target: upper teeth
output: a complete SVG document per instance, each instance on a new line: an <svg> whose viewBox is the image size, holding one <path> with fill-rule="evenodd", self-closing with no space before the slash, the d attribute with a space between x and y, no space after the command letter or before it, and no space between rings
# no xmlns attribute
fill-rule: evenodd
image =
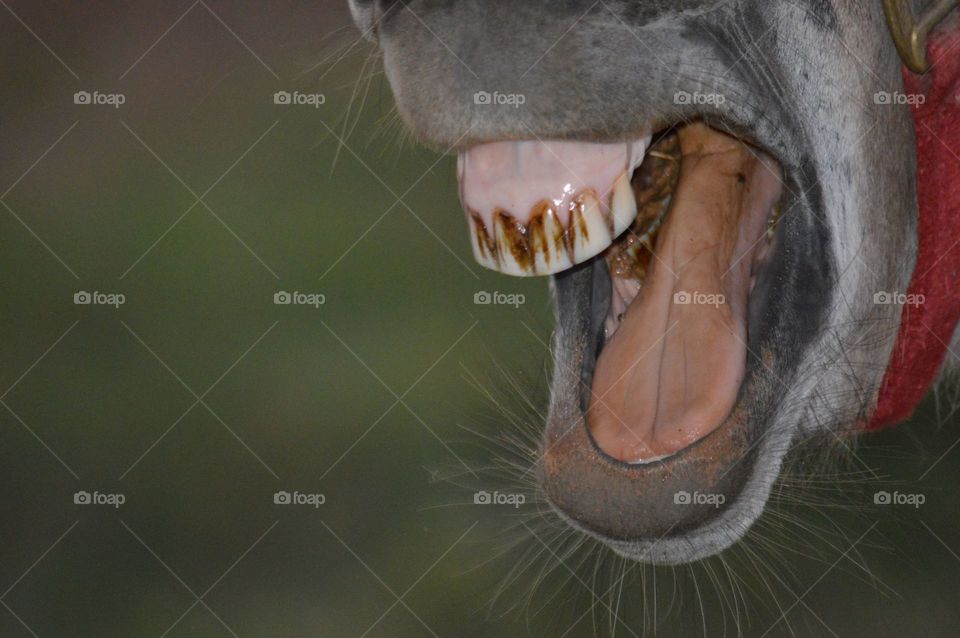
<svg viewBox="0 0 960 638"><path fill-rule="evenodd" d="M637 206L631 183L632 172L642 162L650 137L627 145L627 162L620 174L607 183L591 184L571 192L570 183L564 189L564 196L556 199L543 198L527 211L512 211L496 208L492 211L475 210L464 200L469 218L472 245L475 258L483 266L509 275L522 276L547 275L560 272L596 256L612 244L613 240L629 228L637 216Z"/></svg>

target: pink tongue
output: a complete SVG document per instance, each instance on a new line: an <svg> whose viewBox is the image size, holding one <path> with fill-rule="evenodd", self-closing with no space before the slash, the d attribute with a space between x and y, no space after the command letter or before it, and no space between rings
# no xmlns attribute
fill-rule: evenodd
<svg viewBox="0 0 960 638"><path fill-rule="evenodd" d="M642 162L646 144L642 142L602 144L561 141L519 141L515 142L493 142L472 147L460 154L458 166L461 200L468 213L478 214L488 228L492 228L493 216L498 209L508 212L521 224L529 222L535 207L545 200L554 205L562 225L569 224L569 209L575 197L586 189L591 189L601 202L607 201L618 177L626 171L631 171Z"/></svg>
<svg viewBox="0 0 960 638"><path fill-rule="evenodd" d="M764 242L767 216L781 193L777 168L735 140L697 123L679 131L683 155L680 179L654 250L656 254L640 292L625 313L622 323L602 351L595 369L588 419L594 440L607 454L627 462L648 461L680 451L717 428L733 410L744 374L747 350L747 317L752 268Z"/></svg>

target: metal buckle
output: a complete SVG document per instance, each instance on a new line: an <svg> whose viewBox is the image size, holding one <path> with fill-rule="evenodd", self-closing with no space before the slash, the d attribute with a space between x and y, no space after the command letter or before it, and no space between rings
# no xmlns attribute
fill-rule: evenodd
<svg viewBox="0 0 960 638"><path fill-rule="evenodd" d="M888 26L899 54L905 65L915 73L922 74L930 70L927 58L927 38L930 32L934 28L954 9L960 6L960 0L936 0L919 16L914 16L911 6L913 0L882 0Z"/></svg>

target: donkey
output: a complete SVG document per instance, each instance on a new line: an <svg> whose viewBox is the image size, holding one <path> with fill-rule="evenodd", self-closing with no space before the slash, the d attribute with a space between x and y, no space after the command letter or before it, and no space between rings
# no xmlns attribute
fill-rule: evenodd
<svg viewBox="0 0 960 638"><path fill-rule="evenodd" d="M960 303L956 283L960 237L949 222L960 217L960 81L959 20L945 1L915 22L923 3L859 0L350 0L352 15L362 33L379 46L402 119L424 144L445 153L458 153L459 187L474 255L481 264L510 275L549 275L556 309L551 394L538 471L539 483L552 508L566 521L629 559L658 564L686 563L717 554L738 541L762 513L787 453L797 442L825 436L841 447L852 433L905 419L937 375L949 374ZM929 61L924 58L924 35L940 21Z"/></svg>

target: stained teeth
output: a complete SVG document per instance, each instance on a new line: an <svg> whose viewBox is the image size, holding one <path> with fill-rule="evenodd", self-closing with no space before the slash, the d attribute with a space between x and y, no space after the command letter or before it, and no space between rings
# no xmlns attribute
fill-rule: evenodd
<svg viewBox="0 0 960 638"><path fill-rule="evenodd" d="M570 227L573 231L573 263L581 263L600 253L612 243L612 224L610 218L609 208L603 206L597 198L591 193L584 193L581 197L579 203L574 205L572 213Z"/></svg>
<svg viewBox="0 0 960 638"><path fill-rule="evenodd" d="M534 269L536 273L542 273L562 271L572 266L573 262L565 245L564 229L552 207L546 206L540 215L535 215L528 226L528 233L530 249L534 257Z"/></svg>
<svg viewBox="0 0 960 638"><path fill-rule="evenodd" d="M484 223L481 217L475 213L469 216L471 242L475 259L477 262L486 267L496 269L497 260L496 255L496 247L490 238L486 231Z"/></svg>
<svg viewBox="0 0 960 638"><path fill-rule="evenodd" d="M624 172L617 180L605 203L601 202L591 190L587 189L572 200L568 210L559 212L555 205L547 201L540 202L530 214L530 220L524 224L507 211L497 210L493 216L493 228L489 229L479 213L470 210L471 240L475 259L483 266L509 275L520 276L533 276L554 274L596 256L612 244L613 240L631 226L637 215L637 207L630 181L631 172Z"/></svg>
<svg viewBox="0 0 960 638"><path fill-rule="evenodd" d="M460 197L469 218L472 245L475 257L481 265L511 275L526 276L555 274L590 259L609 247L615 238L629 229L638 215L638 206L631 181L634 172L643 162L651 138L647 136L624 143L594 143L567 141L506 141L478 144L462 151L458 163Z"/></svg>
<svg viewBox="0 0 960 638"><path fill-rule="evenodd" d="M533 256L527 238L527 230L510 215L500 211L494 215L496 253L498 260L499 270L506 274L522 276L531 268Z"/></svg>

